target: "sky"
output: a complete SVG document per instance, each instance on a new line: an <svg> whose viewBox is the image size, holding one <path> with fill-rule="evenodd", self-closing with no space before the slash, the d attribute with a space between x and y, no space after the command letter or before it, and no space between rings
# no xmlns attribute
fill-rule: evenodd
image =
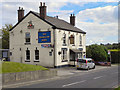
<svg viewBox="0 0 120 90"><path fill-rule="evenodd" d="M75 26L86 32L86 45L97 44L104 43L102 44L113 43L117 43L118 41L118 0L57 0L59 1L53 0L44 0L45 4L46 2L47 10L47 15L50 16L58 16L59 19L62 19L68 22L70 22L70 19L69 15L74 13L76 17L75 20ZM0 21L0 30L6 24L10 24L14 25L17 23L18 17L17 11L19 7L19 6L24 8L25 12L25 16L29 11L32 11L39 12L39 6L41 1L44 1L42 0L28 0L21 1L19 0L2 0L0 3L0 16L1 14ZM120 42L120 39L119 40Z"/></svg>

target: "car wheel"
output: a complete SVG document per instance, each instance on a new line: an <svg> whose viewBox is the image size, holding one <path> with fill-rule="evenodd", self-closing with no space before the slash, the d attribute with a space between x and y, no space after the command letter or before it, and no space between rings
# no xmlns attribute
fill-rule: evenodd
<svg viewBox="0 0 120 90"><path fill-rule="evenodd" d="M93 68L94 70L95 68L95 64Z"/></svg>
<svg viewBox="0 0 120 90"><path fill-rule="evenodd" d="M90 70L89 66L87 69L88 70Z"/></svg>

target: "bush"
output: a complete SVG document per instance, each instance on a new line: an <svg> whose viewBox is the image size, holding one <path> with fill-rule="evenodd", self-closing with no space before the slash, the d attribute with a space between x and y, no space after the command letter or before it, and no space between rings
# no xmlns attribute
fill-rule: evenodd
<svg viewBox="0 0 120 90"><path fill-rule="evenodd" d="M120 51L111 51L111 63L120 63Z"/></svg>
<svg viewBox="0 0 120 90"><path fill-rule="evenodd" d="M107 61L108 59L108 57L107 50L108 52L107 48L102 45L98 45L94 44L95 45L89 45L91 46L87 47L86 51L86 55L89 59L90 58L94 59L94 61Z"/></svg>

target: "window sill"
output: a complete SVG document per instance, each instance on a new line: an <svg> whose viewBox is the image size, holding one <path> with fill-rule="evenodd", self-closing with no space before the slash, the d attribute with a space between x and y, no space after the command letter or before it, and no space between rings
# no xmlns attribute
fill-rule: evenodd
<svg viewBox="0 0 120 90"><path fill-rule="evenodd" d="M30 62L30 60L25 60L25 62Z"/></svg>
<svg viewBox="0 0 120 90"><path fill-rule="evenodd" d="M71 45L74 46L75 46L75 44Z"/></svg>
<svg viewBox="0 0 120 90"><path fill-rule="evenodd" d="M62 60L62 62L68 62L68 60Z"/></svg>
<svg viewBox="0 0 120 90"><path fill-rule="evenodd" d="M67 46L67 44L62 44L62 46Z"/></svg>
<svg viewBox="0 0 120 90"><path fill-rule="evenodd" d="M28 45L32 44L30 42L28 43L28 42L23 44Z"/></svg>
<svg viewBox="0 0 120 90"><path fill-rule="evenodd" d="M41 61L35 60L33 61L35 62L39 62Z"/></svg>
<svg viewBox="0 0 120 90"><path fill-rule="evenodd" d="M78 45L81 46L83 45Z"/></svg>

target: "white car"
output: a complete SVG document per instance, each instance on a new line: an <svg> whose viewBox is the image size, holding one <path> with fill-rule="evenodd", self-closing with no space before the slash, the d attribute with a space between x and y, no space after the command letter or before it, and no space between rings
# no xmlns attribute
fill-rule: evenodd
<svg viewBox="0 0 120 90"><path fill-rule="evenodd" d="M92 60L91 58L79 58L81 59L77 59L77 66L76 64L77 69L87 69L87 70L91 69L95 69L95 64Z"/></svg>

